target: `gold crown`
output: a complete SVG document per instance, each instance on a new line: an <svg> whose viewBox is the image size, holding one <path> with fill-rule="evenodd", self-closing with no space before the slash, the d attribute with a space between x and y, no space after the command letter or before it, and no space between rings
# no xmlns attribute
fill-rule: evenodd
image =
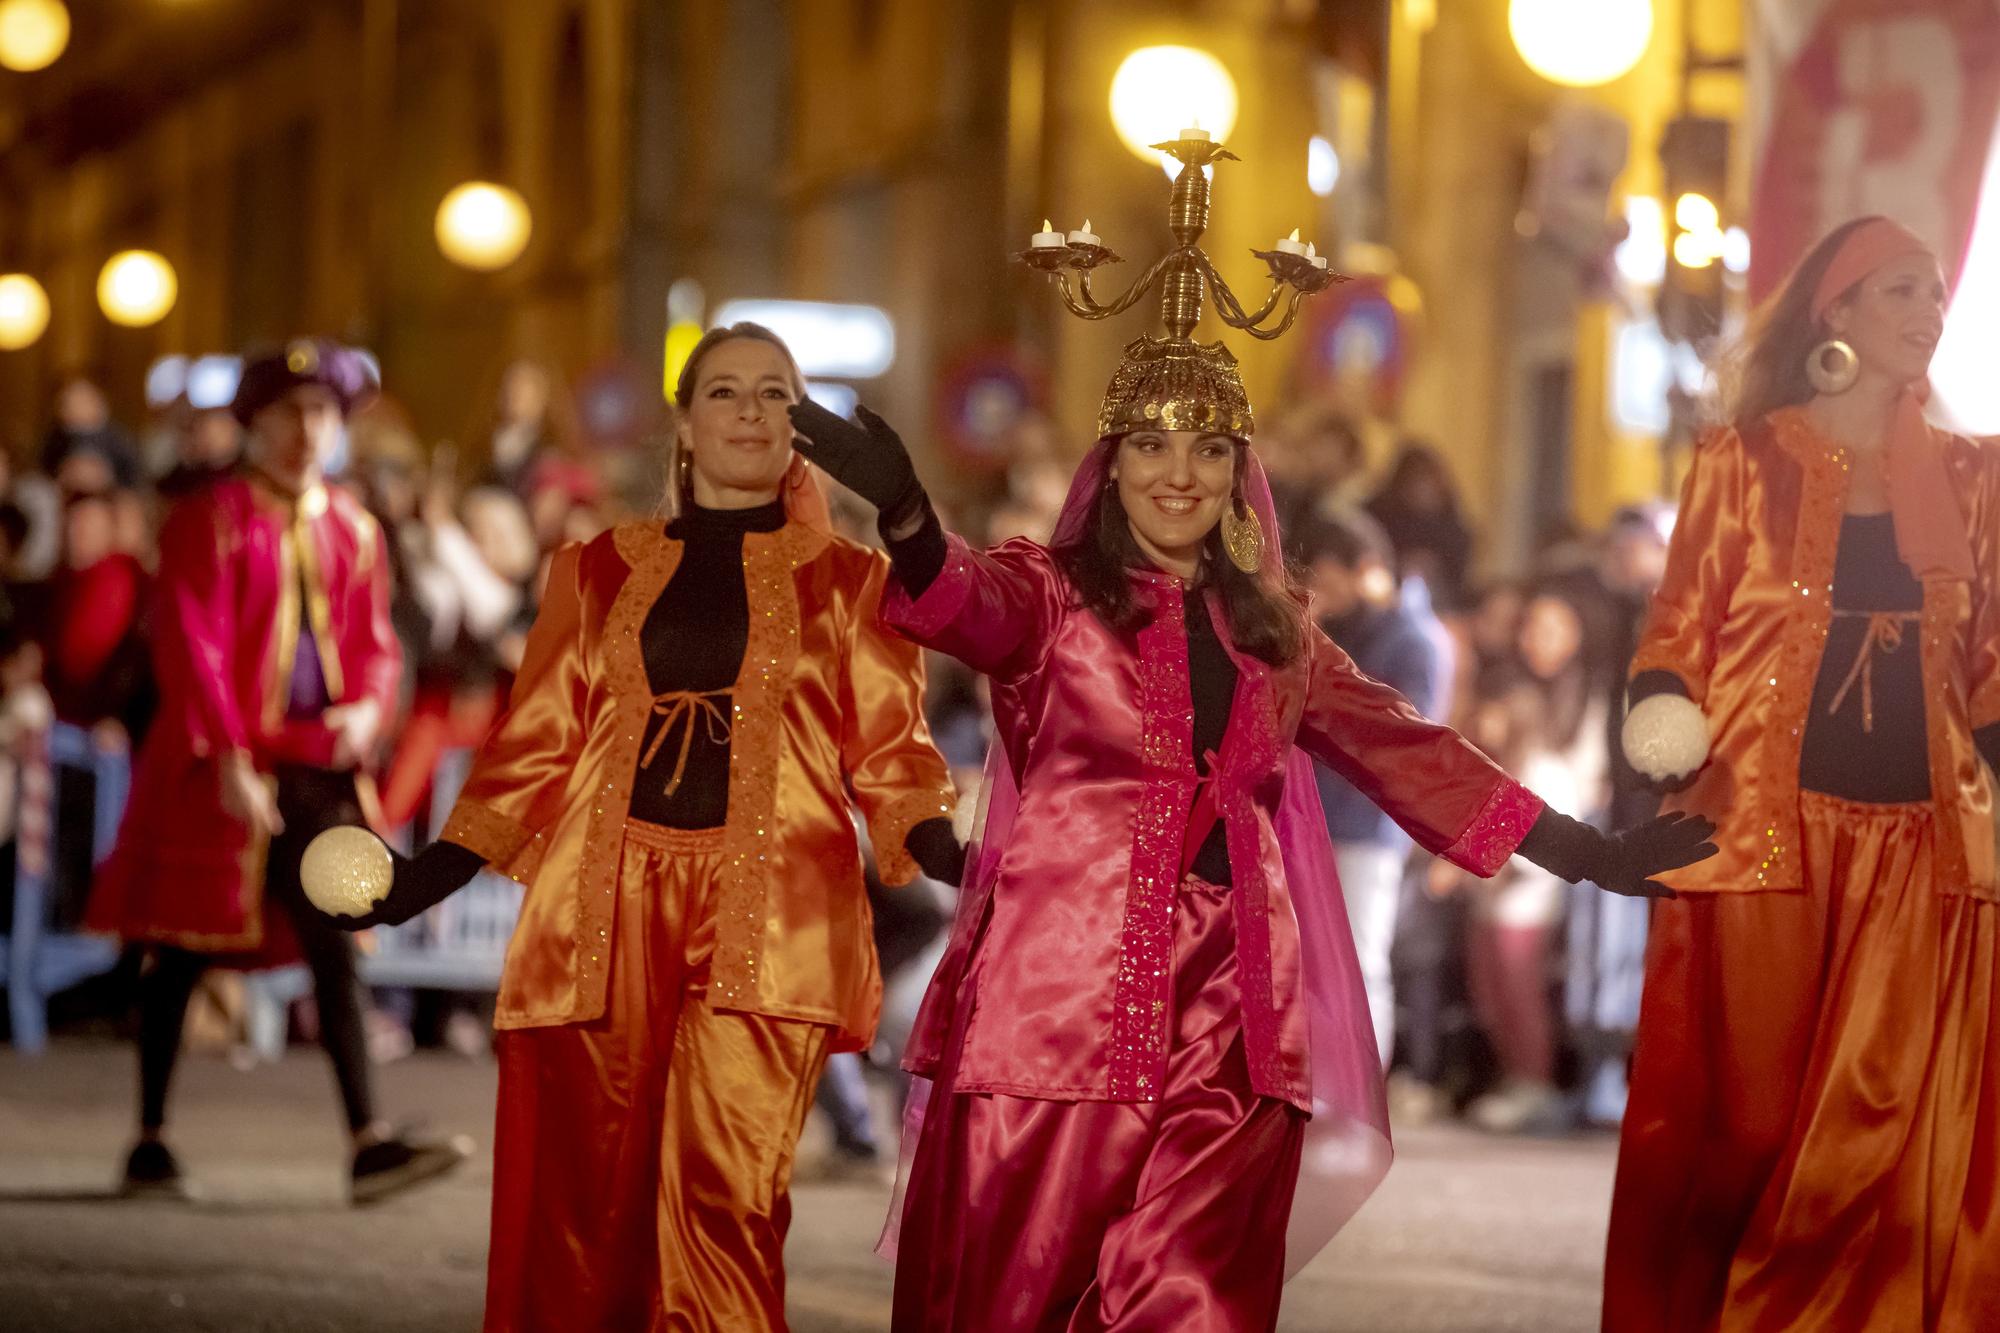
<svg viewBox="0 0 2000 1333"><path fill-rule="evenodd" d="M1297 243L1297 232L1271 249L1252 252L1267 264L1272 287L1261 308L1247 312L1198 244L1209 218L1210 187L1205 167L1236 157L1200 131L1186 131L1180 138L1153 146L1180 161L1168 207L1168 225L1178 244L1119 297L1100 304L1091 291L1091 271L1102 264L1122 262L1087 229L1065 238L1045 226L1018 259L1056 279L1068 310L1093 321L1121 314L1158 284L1166 337L1143 336L1128 343L1101 405L1097 426L1101 437L1147 428L1223 433L1247 441L1255 422L1234 356L1222 342L1199 344L1189 336L1201 319L1204 292L1209 293L1220 321L1262 340L1275 339L1293 324L1301 299L1346 279ZM1283 314L1274 324L1265 322L1283 304Z"/></svg>
<svg viewBox="0 0 2000 1333"><path fill-rule="evenodd" d="M1125 346L1121 362L1108 385L1098 416L1099 438L1144 429L1214 432L1247 440L1254 430L1254 417L1233 355L1221 341L1205 345L1185 339L1161 339L1143 335Z"/></svg>

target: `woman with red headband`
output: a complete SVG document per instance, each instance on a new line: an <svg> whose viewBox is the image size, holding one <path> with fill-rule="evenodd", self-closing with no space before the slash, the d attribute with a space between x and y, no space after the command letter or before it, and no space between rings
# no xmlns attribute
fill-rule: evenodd
<svg viewBox="0 0 2000 1333"><path fill-rule="evenodd" d="M1993 782L1980 758L2000 758L2000 454L1927 425L1922 410L1928 364L1942 329L1946 290L1935 253L1901 225L1876 217L1842 226L1815 249L1754 323L1724 381L1727 422L1698 443L1668 563L1634 666L1625 748L1642 773L1686 785L1669 804L1717 820L1719 855L1662 876L1681 896L1658 905L1611 1222L1604 1315L1606 1330L1932 1330L2000 1327L2000 1080Z"/></svg>

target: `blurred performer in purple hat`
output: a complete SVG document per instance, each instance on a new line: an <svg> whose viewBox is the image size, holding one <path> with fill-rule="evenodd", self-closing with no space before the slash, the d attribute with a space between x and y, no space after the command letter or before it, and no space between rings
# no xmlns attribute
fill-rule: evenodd
<svg viewBox="0 0 2000 1333"><path fill-rule="evenodd" d="M151 946L151 965L141 984L139 1140L128 1158L125 1185L132 1192L179 1192L183 1176L164 1139L167 1099L191 992L208 966L264 967L304 959L313 974L323 1046L331 1058L353 1146L352 1198L367 1203L449 1169L463 1157L455 1148L406 1141L384 1128L373 1103L353 942L306 903L299 884L299 858L316 832L362 818L362 774L394 706L401 654L390 623L383 534L360 504L322 479L348 413L376 388L359 353L326 340L302 339L248 361L232 409L248 436L243 466L177 505L163 528L152 649L161 709L138 757L130 800L115 848L94 885L87 924Z"/></svg>
<svg viewBox="0 0 2000 1333"><path fill-rule="evenodd" d="M932 1081L906 1128L907 1190L894 1205L885 1249L900 1244L893 1319L897 1330L1266 1329L1275 1326L1283 1280L1325 1243L1382 1178L1391 1158L1379 1056L1310 765L1320 759L1377 802L1427 849L1489 877L1518 849L1561 875L1628 893L1655 893L1650 875L1704 854L1705 821L1658 822L1615 840L1552 811L1450 729L1426 721L1393 690L1365 676L1313 625L1282 563L1271 492L1249 444L1254 420L1232 354L1190 339L1212 271L1193 242L1207 213L1201 166L1219 154L1204 137L1168 146L1183 162L1172 211L1182 248L1162 264L1167 336L1129 343L1050 545L1017 538L981 554L943 531L896 433L870 413L858 427L808 402L793 411L806 455L878 508L895 578L882 612L891 625L990 676L997 735L955 929L906 1053L908 1067Z"/></svg>

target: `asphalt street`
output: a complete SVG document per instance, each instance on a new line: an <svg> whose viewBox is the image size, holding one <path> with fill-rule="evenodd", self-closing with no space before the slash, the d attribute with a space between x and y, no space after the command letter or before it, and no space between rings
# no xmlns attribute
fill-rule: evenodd
<svg viewBox="0 0 2000 1333"><path fill-rule="evenodd" d="M381 1070L382 1099L390 1115L424 1117L435 1131L472 1134L482 1149L457 1176L368 1211L343 1205L343 1146L329 1072L315 1050L296 1049L281 1063L242 1070L217 1057L187 1059L178 1087L171 1139L202 1194L197 1203L123 1202L110 1193L127 1144L134 1097L130 1049L103 1041L71 1039L34 1062L0 1050L0 1330L95 1330L472 1330L478 1327L485 1257L494 1066L427 1052ZM1398 1161L1384 1187L1333 1245L1288 1286L1281 1329L1371 1333L1549 1333L1593 1329L1614 1146L1607 1137L1549 1142L1493 1139L1454 1127L1401 1132ZM886 1328L891 1271L870 1253L888 1195L879 1180L806 1178L798 1184L788 1258L791 1323L799 1333L843 1333ZM818 1178L822 1131L815 1124L802 1150L801 1175Z"/></svg>

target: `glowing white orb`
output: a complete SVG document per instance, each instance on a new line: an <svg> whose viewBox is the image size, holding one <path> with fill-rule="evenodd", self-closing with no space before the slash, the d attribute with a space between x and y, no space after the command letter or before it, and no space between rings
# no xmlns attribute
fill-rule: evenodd
<svg viewBox="0 0 2000 1333"><path fill-rule="evenodd" d="M1639 773L1656 782L1677 779L1698 770L1708 757L1711 739L1708 721L1700 708L1691 701L1674 693L1649 696L1631 708L1622 727L1621 742L1625 757Z"/></svg>
<svg viewBox="0 0 2000 1333"><path fill-rule="evenodd" d="M388 894L393 881L393 861L385 844L369 830L355 826L342 826L323 831L308 844L301 863L301 884L308 899L320 910L330 915L364 916Z"/></svg>

